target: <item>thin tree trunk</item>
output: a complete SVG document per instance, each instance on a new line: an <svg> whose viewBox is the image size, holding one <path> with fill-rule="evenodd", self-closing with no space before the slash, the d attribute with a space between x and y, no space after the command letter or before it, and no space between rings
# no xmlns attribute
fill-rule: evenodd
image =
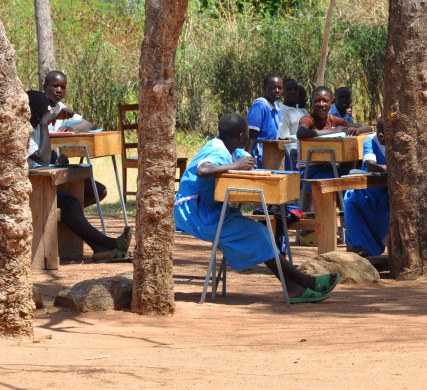
<svg viewBox="0 0 427 390"><path fill-rule="evenodd" d="M390 253L392 273L399 278L415 278L427 273L427 178L426 174L427 160L427 37L427 2L419 0L389 0L389 25L385 74L385 128L389 192L391 200L390 209L391 226L390 230L391 242L391 249Z"/></svg>
<svg viewBox="0 0 427 390"><path fill-rule="evenodd" d="M176 49L187 9L188 0L147 0L145 4L146 15L140 63L139 116L139 157L136 231L136 248L134 256L134 278L132 302L132 311L145 314L171 314L175 310L172 270L172 251L174 236L173 206L174 200L174 183L176 164L175 128L176 110L176 103L174 73Z"/></svg>
<svg viewBox="0 0 427 390"><path fill-rule="evenodd" d="M39 85L40 90L43 90L43 86L46 74L50 71L55 69L56 66L55 61L54 45L52 27L50 7L49 0L34 0L38 49L38 63Z"/></svg>
<svg viewBox="0 0 427 390"><path fill-rule="evenodd" d="M0 319L0 336L13 337L33 337L32 321L34 306L31 289L30 279L32 230L31 215L29 204L30 183L28 179L28 167L26 161L26 151L31 130L29 119L28 99L17 76L15 61L15 52L8 39L3 25L0 20L0 168Z"/></svg>
<svg viewBox="0 0 427 390"><path fill-rule="evenodd" d="M321 57L319 63L317 74L317 86L324 85L324 77L325 73L327 56L328 52L328 48L330 33L333 15L336 4L336 0L330 0L330 3L327 14L326 19L324 31L323 38L321 53Z"/></svg>

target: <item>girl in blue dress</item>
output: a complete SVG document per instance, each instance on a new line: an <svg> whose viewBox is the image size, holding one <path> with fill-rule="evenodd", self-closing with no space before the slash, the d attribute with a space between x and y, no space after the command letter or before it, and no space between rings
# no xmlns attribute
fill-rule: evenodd
<svg viewBox="0 0 427 390"><path fill-rule="evenodd" d="M389 230L389 198L387 188L370 188L363 190L350 190L346 192L344 200L344 213L346 228L346 242L348 251L355 252L363 256L376 256L382 254L385 248L385 240ZM368 137L364 143L364 153L362 169L371 172L379 172L383 173L387 172L385 153L385 148L383 119L379 118L377 125L377 133Z"/></svg>
<svg viewBox="0 0 427 390"><path fill-rule="evenodd" d="M175 199L174 217L177 228L205 241L214 242L223 203L214 201L215 175L227 172L229 170L249 170L254 168L254 158L241 149L247 144L249 137L248 125L245 119L237 114L227 114L219 120L219 136L207 142L190 163L182 178ZM241 270L264 262L277 278L279 278L275 258L275 254L272 246L267 228L262 224L244 217L238 208L228 207L219 241L219 247L231 268ZM280 254L282 269L285 276L291 303L306 302L314 302L326 299L339 280L338 274L328 274L315 277L304 274L293 266Z"/></svg>

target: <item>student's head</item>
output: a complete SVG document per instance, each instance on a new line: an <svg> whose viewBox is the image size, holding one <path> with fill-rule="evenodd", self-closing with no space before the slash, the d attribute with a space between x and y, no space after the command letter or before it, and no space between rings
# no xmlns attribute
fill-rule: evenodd
<svg viewBox="0 0 427 390"><path fill-rule="evenodd" d="M283 81L284 93L284 103L289 106L295 107L298 102L298 95L299 91L297 82L293 79L287 79Z"/></svg>
<svg viewBox="0 0 427 390"><path fill-rule="evenodd" d="M48 72L45 78L45 82L43 87L46 94L49 99L51 106L56 106L56 104L62 100L65 96L67 85L67 78L63 72L56 70Z"/></svg>
<svg viewBox="0 0 427 390"><path fill-rule="evenodd" d="M300 85L298 85L298 101L297 101L299 109L300 108L306 108L307 102L307 93L304 87Z"/></svg>
<svg viewBox="0 0 427 390"><path fill-rule="evenodd" d="M332 91L328 87L324 86L318 86L313 90L312 97L312 110L314 115L322 119L326 119L332 104L333 96Z"/></svg>
<svg viewBox="0 0 427 390"><path fill-rule="evenodd" d="M238 114L234 113L229 113L221 117L218 124L219 136L222 141L228 146L232 146L232 149L238 148L242 148L246 146L249 140L249 133L248 124L245 118Z"/></svg>
<svg viewBox="0 0 427 390"><path fill-rule="evenodd" d="M338 109L338 110L343 112L347 110L351 105L352 101L352 94L349 88L345 87L341 87L337 89L336 90L334 96L335 104Z"/></svg>
<svg viewBox="0 0 427 390"><path fill-rule="evenodd" d="M283 81L281 77L278 73L270 73L264 78L263 85L264 89L265 97L270 103L274 103L274 101L279 100L283 92Z"/></svg>
<svg viewBox="0 0 427 390"><path fill-rule="evenodd" d="M48 112L49 101L46 95L43 92L31 90L27 92L29 100L29 105L31 113L30 122L34 128L40 123L40 121L44 114Z"/></svg>
<svg viewBox="0 0 427 390"><path fill-rule="evenodd" d="M376 135L377 133L377 138L381 145L385 145L384 126L384 119L382 115L377 121L377 130Z"/></svg>

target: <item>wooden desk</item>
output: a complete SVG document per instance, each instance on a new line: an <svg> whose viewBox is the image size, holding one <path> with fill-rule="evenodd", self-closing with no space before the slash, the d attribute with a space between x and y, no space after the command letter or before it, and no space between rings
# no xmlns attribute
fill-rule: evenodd
<svg viewBox="0 0 427 390"><path fill-rule="evenodd" d="M337 238L336 234L337 230L336 203L336 192L351 189L362 189L380 187L387 187L387 176L352 176L346 177L327 179L317 179L303 180L312 186L312 192L316 217L315 222L315 229L318 242L318 253L320 254L337 250Z"/></svg>
<svg viewBox="0 0 427 390"><path fill-rule="evenodd" d="M83 252L83 241L73 233L61 222L58 226L57 191L60 190L79 199L83 208L84 186L84 179L91 177L92 167L73 167L67 168L46 168L30 169L29 176L33 188L30 198L30 207L32 212L33 226L32 259L32 267L35 269L58 269L59 265L58 252L58 247L60 257L81 257Z"/></svg>
<svg viewBox="0 0 427 390"><path fill-rule="evenodd" d="M352 137L336 138L327 138L317 137L300 140L301 155L301 159L307 159L307 151L318 149L326 149L334 151L335 162L349 162L363 159L363 144L368 135L369 134L363 134L361 135ZM330 162L331 160L329 152L322 152L312 152L311 157L311 162Z"/></svg>
<svg viewBox="0 0 427 390"><path fill-rule="evenodd" d="M121 154L121 133L118 131L104 131L97 133L79 133L67 135L57 135L54 133L50 133L51 143L55 149L61 145L86 145L88 149L89 155L92 158L117 155ZM66 155L69 157L84 157L83 149L68 149Z"/></svg>
<svg viewBox="0 0 427 390"><path fill-rule="evenodd" d="M288 144L294 143L297 141L287 140L265 140L259 139L255 142L263 144L263 148L262 165L263 169L282 170L284 169L284 161L286 153L285 145Z"/></svg>

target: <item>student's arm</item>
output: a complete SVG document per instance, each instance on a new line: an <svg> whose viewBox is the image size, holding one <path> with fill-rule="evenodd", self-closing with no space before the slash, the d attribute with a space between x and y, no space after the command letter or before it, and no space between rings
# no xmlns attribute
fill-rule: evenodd
<svg viewBox="0 0 427 390"><path fill-rule="evenodd" d="M325 135L337 133L344 131L342 128L338 128L323 130L319 130L307 128L305 126L301 125L300 125L297 131L297 138L300 139L304 139L316 137L321 135Z"/></svg>
<svg viewBox="0 0 427 390"><path fill-rule="evenodd" d="M260 132L259 130L254 129L250 128L249 131L249 139L248 143L245 148L245 152L246 151L251 154L255 145L257 139Z"/></svg>
<svg viewBox="0 0 427 390"><path fill-rule="evenodd" d="M47 165L50 163L51 155L52 148L50 140L48 126L52 122L52 116L49 111L42 116L39 127L40 129L40 142L38 146L38 150L28 157L37 163L43 165Z"/></svg>
<svg viewBox="0 0 427 390"><path fill-rule="evenodd" d="M71 126L63 126L59 127L57 131L60 132L78 132L92 130L94 126L88 121L83 119L81 122L75 125Z"/></svg>
<svg viewBox="0 0 427 390"><path fill-rule="evenodd" d="M383 173L387 172L387 168L386 164L378 164L376 161L372 160L366 160L364 163L366 168L368 172L379 172Z"/></svg>
<svg viewBox="0 0 427 390"><path fill-rule="evenodd" d="M198 167L197 172L197 176L204 177L202 178L207 178L215 176L215 175L227 172L229 170L249 170L253 169L255 161L252 156L245 156L230 164L220 165L215 165L208 161L204 162Z"/></svg>
<svg viewBox="0 0 427 390"><path fill-rule="evenodd" d="M351 136L355 136L366 133L372 133L372 129L370 126L361 124L358 124L347 122L348 124L346 131L347 135Z"/></svg>
<svg viewBox="0 0 427 390"><path fill-rule="evenodd" d="M250 108L246 118L248 123L249 131L249 139L248 143L245 148L248 153L252 154L256 141L261 131L262 126L264 119L264 114L261 103L259 101L255 101L255 102Z"/></svg>

